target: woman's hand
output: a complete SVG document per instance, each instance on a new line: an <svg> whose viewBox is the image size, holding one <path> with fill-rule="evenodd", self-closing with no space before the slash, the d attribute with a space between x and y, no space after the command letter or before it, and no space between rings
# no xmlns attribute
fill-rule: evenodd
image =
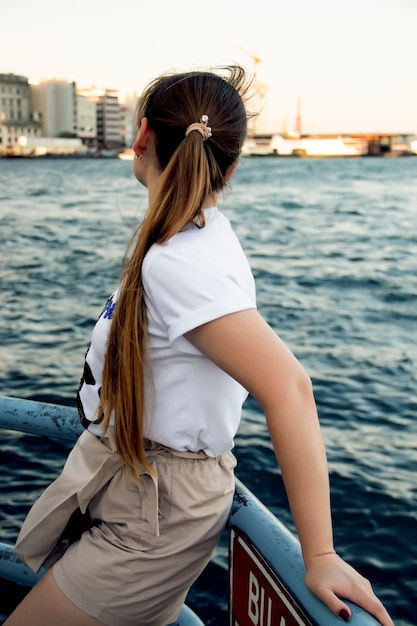
<svg viewBox="0 0 417 626"><path fill-rule="evenodd" d="M316 556L306 560L306 570L305 581L308 588L335 614L344 621L350 621L351 612L348 606L341 598L349 600L361 607L376 618L384 626L394 626L393 622L381 602L375 595L369 581L363 577L353 568L340 558L336 553Z"/></svg>

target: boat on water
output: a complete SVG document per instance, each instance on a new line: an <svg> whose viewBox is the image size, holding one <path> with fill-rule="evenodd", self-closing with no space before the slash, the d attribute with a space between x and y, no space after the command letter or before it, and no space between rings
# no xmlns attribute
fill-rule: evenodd
<svg viewBox="0 0 417 626"><path fill-rule="evenodd" d="M345 136L336 136L332 137L318 136L286 136L279 134L274 134L268 138L264 137L256 138L248 138L243 147L242 156L283 156L325 158L326 157L361 157L368 154L368 143L365 139Z"/></svg>
<svg viewBox="0 0 417 626"><path fill-rule="evenodd" d="M223 590L229 604L228 619L229 626L340 626L340 620L327 609L304 585L304 567L299 542L293 535L237 478L233 504L227 526L229 537L228 588ZM0 428L45 437L74 441L82 431L76 408L4 396L0 396ZM19 561L13 551L13 545L0 540L0 578L16 583L26 588L32 587L45 571L33 573ZM198 617L198 606L184 605L175 626L204 626L204 622ZM362 609L348 602L352 611L351 626L377 626L378 622Z"/></svg>
<svg viewBox="0 0 417 626"><path fill-rule="evenodd" d="M117 155L119 159L123 160L132 161L134 157L134 153L132 149L131 148L127 148L121 152L120 151Z"/></svg>
<svg viewBox="0 0 417 626"><path fill-rule="evenodd" d="M351 137L340 136L332 137L309 136L305 137L284 137L281 135L273 135L270 144L270 150L271 154L283 156L313 157L317 158L332 157L360 157L368 154L368 142L364 139L359 139Z"/></svg>
<svg viewBox="0 0 417 626"><path fill-rule="evenodd" d="M242 157L255 156L269 156L273 154L271 148L271 137L265 136L267 137L248 137L244 143L242 147Z"/></svg>

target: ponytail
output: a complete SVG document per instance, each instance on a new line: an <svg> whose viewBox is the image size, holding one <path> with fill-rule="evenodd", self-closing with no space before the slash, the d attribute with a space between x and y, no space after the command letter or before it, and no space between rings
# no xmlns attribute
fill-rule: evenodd
<svg viewBox="0 0 417 626"><path fill-rule="evenodd" d="M203 205L208 197L224 188L227 170L238 158L246 133L246 113L239 90L243 83L244 73L241 68L231 67L229 81L215 74L194 72L189 74L163 77L151 84L139 103L137 116L139 122L145 115L155 136L157 154L162 170L152 194L152 199L145 217L129 247L134 250L125 263L121 278L121 284L109 335L104 365L99 409L104 416L103 425L107 428L112 414L115 415L114 435L117 449L123 461L138 479L137 462L151 470L146 457L144 435L144 420L151 418L146 412L144 383L146 375L152 381L147 329L147 315L144 298L141 270L146 253L153 244L166 242L187 225L194 222L197 227L205 227ZM208 115L214 133L205 140L200 132L186 132L189 127L201 118L201 114Z"/></svg>

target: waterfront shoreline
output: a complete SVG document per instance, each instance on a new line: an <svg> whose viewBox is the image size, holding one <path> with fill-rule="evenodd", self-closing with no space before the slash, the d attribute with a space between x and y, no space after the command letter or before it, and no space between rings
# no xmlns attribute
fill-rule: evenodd
<svg viewBox="0 0 417 626"><path fill-rule="evenodd" d="M401 158L410 158L417 157L417 153L395 154L386 152L379 154L347 155L312 155L290 154L278 154L274 153L256 154L243 154L241 158L248 159L263 159L267 158L292 159L335 159L340 160L369 159L390 158L394 159ZM33 155L4 155L0 154L0 160L27 160L70 159L102 159L107 160L118 159L118 152L112 155L106 154L71 154L51 154Z"/></svg>

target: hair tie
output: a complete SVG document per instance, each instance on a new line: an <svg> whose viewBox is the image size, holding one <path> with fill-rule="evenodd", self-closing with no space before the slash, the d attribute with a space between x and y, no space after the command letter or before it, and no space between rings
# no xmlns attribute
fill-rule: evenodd
<svg viewBox="0 0 417 626"><path fill-rule="evenodd" d="M187 129L185 133L186 138L192 131L198 131L201 135L204 141L205 141L212 136L211 128L207 126L209 117L206 115L202 115L200 121L196 123L192 123Z"/></svg>

